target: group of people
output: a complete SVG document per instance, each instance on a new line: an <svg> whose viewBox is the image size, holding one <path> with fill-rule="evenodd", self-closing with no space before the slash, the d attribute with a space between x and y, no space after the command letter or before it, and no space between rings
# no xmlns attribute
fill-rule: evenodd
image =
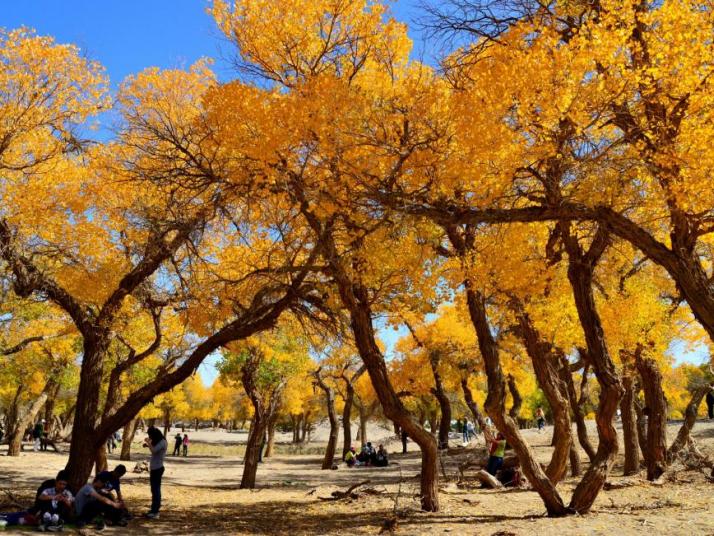
<svg viewBox="0 0 714 536"><path fill-rule="evenodd" d="M367 442L361 449L358 454L354 446L352 446L345 456L345 462L348 467L361 466L366 466L385 467L389 465L388 454L381 443L376 450L374 448L371 442Z"/></svg>
<svg viewBox="0 0 714 536"><path fill-rule="evenodd" d="M181 433L177 433L175 437L175 443L173 452L173 456L180 456L182 451L185 458L188 454L189 440L189 436L186 434L181 435Z"/></svg>
<svg viewBox="0 0 714 536"><path fill-rule="evenodd" d="M69 488L69 474L64 470L59 471L55 478L44 481L37 490L34 506L30 510L2 515L2 520L9 525L23 525L37 524L41 531L61 531L65 522L73 522L79 527L92 523L96 523L96 529L101 530L107 525L126 526L131 517L123 498L121 488L121 479L127 472L125 465L118 465L111 471L100 471L92 480L79 488L74 495ZM161 505L161 484L164 471L164 461L168 447L167 441L160 430L150 426L143 444L150 452L149 470L152 500L150 511L144 516L153 519L158 518Z"/></svg>
<svg viewBox="0 0 714 536"><path fill-rule="evenodd" d="M473 423L469 421L465 416L463 419L457 419L456 424L456 428L457 432L462 433L463 443L469 443L474 436L475 438L476 432Z"/></svg>

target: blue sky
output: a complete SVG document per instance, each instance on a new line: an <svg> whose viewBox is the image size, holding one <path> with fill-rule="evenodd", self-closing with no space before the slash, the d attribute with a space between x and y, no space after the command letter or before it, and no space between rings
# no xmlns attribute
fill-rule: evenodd
<svg viewBox="0 0 714 536"><path fill-rule="evenodd" d="M148 67L180 68L188 66L204 56L216 59L215 70L221 79L231 79L232 73L226 58L230 58L231 49L219 33L210 15L206 13L207 0L0 0L0 27L11 28L26 26L36 29L39 34L54 36L58 42L73 43L79 46L88 57L103 64L114 88L127 76ZM419 0L398 0L391 5L398 20L409 23L419 16ZM670 350L678 361L702 362L706 356L705 348L687 354L681 345L674 345ZM200 371L205 382L210 383L217 374L210 358ZM381 336L389 348L405 331L381 330ZM414 56L420 56L424 45L417 32L410 30L410 35L415 42Z"/></svg>

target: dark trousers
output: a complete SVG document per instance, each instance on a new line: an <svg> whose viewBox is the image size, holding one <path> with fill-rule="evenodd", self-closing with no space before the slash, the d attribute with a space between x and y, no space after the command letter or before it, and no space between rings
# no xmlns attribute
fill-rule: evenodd
<svg viewBox="0 0 714 536"><path fill-rule="evenodd" d="M158 513L161 505L161 483L164 472L164 467L150 471L150 484L152 497L151 510L152 513Z"/></svg>
<svg viewBox="0 0 714 536"><path fill-rule="evenodd" d="M173 456L179 456L180 454L182 444L180 442L176 442L175 445L173 452Z"/></svg>
<svg viewBox="0 0 714 536"><path fill-rule="evenodd" d="M503 463L503 458L495 456L490 456L488 460L487 469L488 473L495 476L498 470L502 467Z"/></svg>
<svg viewBox="0 0 714 536"><path fill-rule="evenodd" d="M707 399L708 413L708 418L710 419L714 419L714 400Z"/></svg>
<svg viewBox="0 0 714 536"><path fill-rule="evenodd" d="M122 517L122 511L118 509L97 500L95 500L85 504L85 505L78 517L78 520L82 523L88 523L92 521L97 517L102 517L111 522L116 522Z"/></svg>

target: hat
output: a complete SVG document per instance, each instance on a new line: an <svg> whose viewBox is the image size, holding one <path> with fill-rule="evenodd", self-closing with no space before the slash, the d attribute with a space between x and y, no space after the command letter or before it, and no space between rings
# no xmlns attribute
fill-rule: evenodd
<svg viewBox="0 0 714 536"><path fill-rule="evenodd" d="M46 423L45 419L43 419L42 418L41 423Z"/></svg>

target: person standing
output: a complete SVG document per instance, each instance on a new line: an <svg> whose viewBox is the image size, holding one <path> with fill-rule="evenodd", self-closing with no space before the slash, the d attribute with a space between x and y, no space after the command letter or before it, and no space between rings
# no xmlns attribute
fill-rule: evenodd
<svg viewBox="0 0 714 536"><path fill-rule="evenodd" d="M187 434L184 434L182 441L183 447L183 456L187 458L189 443L189 438Z"/></svg>
<svg viewBox="0 0 714 536"><path fill-rule="evenodd" d="M542 408L538 407L536 411L536 415L537 425L539 432L540 432L544 431L545 425L545 416Z"/></svg>
<svg viewBox="0 0 714 536"><path fill-rule="evenodd" d="M161 487L162 477L164 473L164 461L167 451L168 445L166 439L158 428L152 426L147 431L148 436L144 441L144 446L149 448L151 452L151 456L149 465L150 473L150 483L152 498L151 509L145 516L151 519L158 519L161 505Z"/></svg>
<svg viewBox="0 0 714 536"><path fill-rule="evenodd" d="M180 433L177 433L174 439L175 439L175 443L172 456L178 456L181 454L181 450L183 439Z"/></svg>
<svg viewBox="0 0 714 536"><path fill-rule="evenodd" d="M34 427L32 431L33 445L33 451L37 452L40 450L42 437L43 437L43 430L44 432L43 422L38 421Z"/></svg>
<svg viewBox="0 0 714 536"><path fill-rule="evenodd" d="M407 453L407 448L408 434L402 428L401 434L402 450L403 448L402 453L405 454Z"/></svg>
<svg viewBox="0 0 714 536"><path fill-rule="evenodd" d="M713 388L711 389L710 389L706 396L706 402L708 410L708 418L710 419L714 419L714 388Z"/></svg>
<svg viewBox="0 0 714 536"><path fill-rule="evenodd" d="M467 445L470 441L470 435L468 427L469 422L467 418L463 418L463 429L462 433L463 441Z"/></svg>

